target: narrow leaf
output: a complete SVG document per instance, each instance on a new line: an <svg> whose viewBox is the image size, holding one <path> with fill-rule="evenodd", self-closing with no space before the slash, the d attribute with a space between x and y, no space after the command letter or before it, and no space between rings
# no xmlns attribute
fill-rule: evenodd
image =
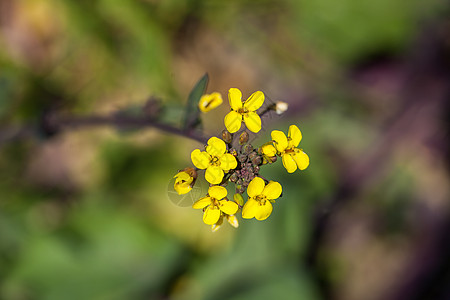
<svg viewBox="0 0 450 300"><path fill-rule="evenodd" d="M196 127L201 124L200 115L200 111L198 108L198 104L201 96L205 93L209 79L208 73L205 73L197 83L191 91L188 98L185 116L184 123L184 130L190 130Z"/></svg>

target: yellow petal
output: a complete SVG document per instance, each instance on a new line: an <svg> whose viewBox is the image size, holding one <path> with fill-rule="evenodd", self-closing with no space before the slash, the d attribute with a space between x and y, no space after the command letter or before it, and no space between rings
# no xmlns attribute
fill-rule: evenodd
<svg viewBox="0 0 450 300"><path fill-rule="evenodd" d="M201 97L198 105L199 109L203 112L208 112L222 104L223 100L221 94L216 92L215 92L211 94L206 94Z"/></svg>
<svg viewBox="0 0 450 300"><path fill-rule="evenodd" d="M263 179L259 177L255 177L249 184L247 189L247 193L249 197L254 197L261 194L262 193L264 189L265 183Z"/></svg>
<svg viewBox="0 0 450 300"><path fill-rule="evenodd" d="M207 153L204 151L200 151L199 149L195 149L191 154L191 159L193 163L197 168L202 169L206 169L209 165L210 159L211 161L211 156Z"/></svg>
<svg viewBox="0 0 450 300"><path fill-rule="evenodd" d="M220 168L221 168L226 171L230 170L231 169L235 169L237 166L237 162L236 158L232 155L228 153L225 153L225 154L221 156L219 160L220 162Z"/></svg>
<svg viewBox="0 0 450 300"><path fill-rule="evenodd" d="M212 201L211 197L205 197L201 198L194 203L192 207L195 209L202 209L211 204L212 202Z"/></svg>
<svg viewBox="0 0 450 300"><path fill-rule="evenodd" d="M176 178L175 183L186 182L190 184L193 180L193 177L192 177L186 172L183 171L178 173L173 177Z"/></svg>
<svg viewBox="0 0 450 300"><path fill-rule="evenodd" d="M238 211L239 207L238 206L234 201L222 200L218 202L220 203L219 204L220 210L229 215L233 215L234 214Z"/></svg>
<svg viewBox="0 0 450 300"><path fill-rule="evenodd" d="M223 216L221 215L219 219L216 223L211 226L211 228L212 232L216 232L219 228L220 229L221 226L223 222Z"/></svg>
<svg viewBox="0 0 450 300"><path fill-rule="evenodd" d="M255 111L261 107L264 102L264 97L265 99L263 92L259 91L255 91L244 103L243 106L249 111Z"/></svg>
<svg viewBox="0 0 450 300"><path fill-rule="evenodd" d="M254 218L259 206L259 204L256 200L250 199L245 203L245 204L242 211L242 217L246 219L249 219Z"/></svg>
<svg viewBox="0 0 450 300"><path fill-rule="evenodd" d="M225 187L219 186L213 186L208 189L208 194L213 198L220 200L226 197L227 195L227 191Z"/></svg>
<svg viewBox="0 0 450 300"><path fill-rule="evenodd" d="M284 154L283 153L282 158L283 165L289 173L291 173L295 172L297 168L297 164L296 163L290 154Z"/></svg>
<svg viewBox="0 0 450 300"><path fill-rule="evenodd" d="M242 94L240 90L236 88L230 88L229 91L228 95L230 107L234 110L236 111L243 107L242 98Z"/></svg>
<svg viewBox="0 0 450 300"><path fill-rule="evenodd" d="M226 151L226 145L224 141L216 137L212 137L208 140L208 144L206 148L206 152L212 156L216 156L219 157L223 155Z"/></svg>
<svg viewBox="0 0 450 300"><path fill-rule="evenodd" d="M296 149L295 153L292 156L296 163L299 169L302 170L306 169L309 165L309 159L308 155L301 150L300 149Z"/></svg>
<svg viewBox="0 0 450 300"><path fill-rule="evenodd" d="M203 216L203 220L205 224L212 225L218 222L219 219L221 214L219 209L216 207L210 206L206 208L206 209Z"/></svg>
<svg viewBox="0 0 450 300"><path fill-rule="evenodd" d="M239 113L235 111L231 111L225 116L224 123L227 129L230 133L234 133L238 131L241 127L242 119L242 115Z"/></svg>
<svg viewBox="0 0 450 300"><path fill-rule="evenodd" d="M273 142L274 140L274 145L276 149L280 152L282 152L287 148L288 144L287 138L285 134L281 131L275 130L271 132L271 135Z"/></svg>
<svg viewBox="0 0 450 300"><path fill-rule="evenodd" d="M248 112L243 115L243 119L247 128L251 131L255 133L259 132L261 129L261 119L257 113L253 112Z"/></svg>
<svg viewBox="0 0 450 300"><path fill-rule="evenodd" d="M186 194L192 190L192 187L187 183L175 183L174 186L175 191L180 195Z"/></svg>
<svg viewBox="0 0 450 300"><path fill-rule="evenodd" d="M259 205L255 213L255 218L258 220L264 220L268 218L272 212L273 208L273 207L270 201L265 201L265 203L261 205Z"/></svg>
<svg viewBox="0 0 450 300"><path fill-rule="evenodd" d="M239 223L237 217L234 215L227 215L226 217L229 224L236 228L240 227L239 226Z"/></svg>
<svg viewBox="0 0 450 300"><path fill-rule="evenodd" d="M209 183L214 184L218 184L222 181L224 174L223 170L219 167L215 166L208 166L205 173L205 178Z"/></svg>
<svg viewBox="0 0 450 300"><path fill-rule="evenodd" d="M275 147L273 145L269 144L270 145L266 145L262 146L262 150L263 154L265 154L267 156L271 157L275 156L277 152Z"/></svg>
<svg viewBox="0 0 450 300"><path fill-rule="evenodd" d="M282 186L277 182L272 181L268 184L266 185L262 193L264 195L269 199L271 200L279 198L282 192Z"/></svg>
<svg viewBox="0 0 450 300"><path fill-rule="evenodd" d="M289 127L288 136L288 147L297 147L299 144L302 138L302 135L300 130L296 125L292 125Z"/></svg>

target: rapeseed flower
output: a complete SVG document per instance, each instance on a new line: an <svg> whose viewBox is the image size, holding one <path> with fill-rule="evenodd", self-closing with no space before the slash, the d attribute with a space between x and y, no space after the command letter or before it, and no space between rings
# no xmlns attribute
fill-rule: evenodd
<svg viewBox="0 0 450 300"><path fill-rule="evenodd" d="M261 118L256 112L262 105L264 101L264 94L260 91L255 92L244 102L242 102L242 94L240 90L236 88L231 88L228 93L229 103L231 107L231 111L225 116L224 122L227 129L230 133L234 133L238 131L241 127L242 120L244 122L247 128L251 131L255 133L259 132L261 129Z"/></svg>
<svg viewBox="0 0 450 300"><path fill-rule="evenodd" d="M185 169L176 174L173 178L175 178L174 188L176 192L180 195L185 194L191 191L197 177L197 174L194 168L185 168Z"/></svg>
<svg viewBox="0 0 450 300"><path fill-rule="evenodd" d="M206 147L206 151L200 151L199 149L195 149L191 154L191 159L193 163L197 168L202 169L206 169L205 174L205 178L209 183L214 184L219 184L222 180L225 172L226 172L237 167L237 162L235 157L229 153L227 153L226 145L224 141L216 137L212 137L208 140L208 144Z"/></svg>
<svg viewBox="0 0 450 300"><path fill-rule="evenodd" d="M242 211L242 217L246 219L256 218L258 220L264 220L268 218L272 212L273 208L272 204L275 199L279 198L282 192L282 186L277 182L271 181L266 186L263 179L259 177L255 177L250 183L247 188L248 200L245 204Z"/></svg>
<svg viewBox="0 0 450 300"><path fill-rule="evenodd" d="M208 189L208 195L196 201L193 205L193 209L203 209L204 211L203 220L205 224L211 225L215 224L219 221L222 214L223 213L227 215L233 215L237 212L239 208L238 204L233 201L226 199L227 193L226 188L219 186L213 186Z"/></svg>
<svg viewBox="0 0 450 300"><path fill-rule="evenodd" d="M280 155L282 159L283 165L289 173L293 173L297 168L303 170L307 168L309 164L309 159L308 154L304 153L302 149L296 148L299 144L302 138L301 130L295 125L291 125L289 128L288 137L281 131L276 130L272 131L271 135L273 142L275 148L276 148L278 155Z"/></svg>

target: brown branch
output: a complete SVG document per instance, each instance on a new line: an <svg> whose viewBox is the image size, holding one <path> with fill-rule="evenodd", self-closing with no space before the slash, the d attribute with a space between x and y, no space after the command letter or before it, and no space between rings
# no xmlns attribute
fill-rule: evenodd
<svg viewBox="0 0 450 300"><path fill-rule="evenodd" d="M101 116L93 115L89 116L69 117L58 116L50 114L46 114L40 123L13 127L8 127L0 129L0 144L8 142L32 137L40 134L50 136L57 134L63 131L87 127L110 126L120 129L135 129L154 128L164 132L184 137L206 144L208 138L193 130L183 130L174 126L162 123L147 117L117 116Z"/></svg>

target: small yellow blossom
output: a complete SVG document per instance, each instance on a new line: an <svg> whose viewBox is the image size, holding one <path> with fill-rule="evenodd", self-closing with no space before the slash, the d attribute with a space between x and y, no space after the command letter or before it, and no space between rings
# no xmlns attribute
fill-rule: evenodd
<svg viewBox="0 0 450 300"><path fill-rule="evenodd" d="M273 209L272 203L275 199L279 198L282 192L282 186L277 182L271 181L266 186L263 179L259 177L255 177L250 183L247 188L248 200L244 205L242 213L242 217L246 219L250 219L254 217L258 220L263 220L267 219L270 215Z"/></svg>
<svg viewBox="0 0 450 300"><path fill-rule="evenodd" d="M303 170L307 168L309 164L309 159L308 154L304 153L302 149L296 148L299 144L302 138L301 132L297 126L293 125L289 126L288 138L283 132L276 130L272 131L271 136L273 140L276 149L278 153L282 158L283 165L289 173L293 173L297 168Z"/></svg>
<svg viewBox="0 0 450 300"><path fill-rule="evenodd" d="M188 167L178 173L174 176L175 180L174 188L179 195L185 194L191 191L192 187L194 184L197 177L197 173L194 168L190 167Z"/></svg>
<svg viewBox="0 0 450 300"><path fill-rule="evenodd" d="M201 111L205 113L219 106L223 103L223 100L221 94L217 92L215 92L211 94L206 94L201 97L199 101L198 106Z"/></svg>
<svg viewBox="0 0 450 300"><path fill-rule="evenodd" d="M197 168L202 169L206 169L205 174L205 178L209 183L214 184L219 184L222 180L225 172L226 172L237 167L237 162L235 157L229 153L227 153L226 145L224 141L216 137L212 137L208 140L208 144L205 151L200 151L199 149L195 149L191 154L191 159L193 163Z"/></svg>
<svg viewBox="0 0 450 300"><path fill-rule="evenodd" d="M247 128L251 131L255 133L259 132L261 129L261 120L259 116L256 112L262 105L264 101L264 95L261 91L257 91L252 94L245 102L242 102L242 94L240 90L236 88L231 88L228 94L229 102L231 107L231 111L226 115L224 120L227 130L231 133L237 132L241 127L242 120L244 122Z"/></svg>
<svg viewBox="0 0 450 300"><path fill-rule="evenodd" d="M204 209L204 213L203 218L204 223L210 225L216 224L220 219L222 213L229 215L234 215L238 211L239 207L234 201L230 201L224 198L227 196L227 192L226 188L219 186L213 186L208 189L208 196L202 198L197 201L193 204L193 209Z"/></svg>

